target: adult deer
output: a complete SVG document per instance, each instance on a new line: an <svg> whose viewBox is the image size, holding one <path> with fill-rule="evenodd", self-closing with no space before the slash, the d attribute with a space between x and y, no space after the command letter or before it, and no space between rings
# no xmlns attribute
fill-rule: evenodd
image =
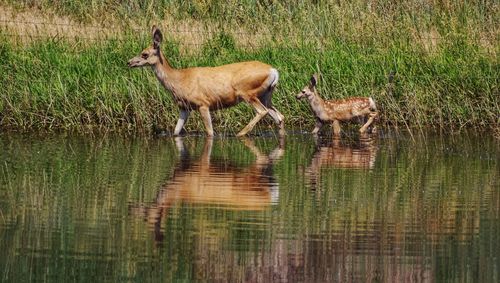
<svg viewBox="0 0 500 283"><path fill-rule="evenodd" d="M236 136L246 135L268 113L279 126L280 135L284 135L284 117L272 104L271 98L279 77L278 71L269 65L256 61L243 62L214 67L197 67L182 69L176 69L171 66L161 51L160 47L163 36L157 27L153 26L152 30L153 36L153 44L142 51L140 55L129 60L128 67L136 67L151 66L156 76L162 85L171 92L180 110L180 116L174 131L174 135L180 134L191 111L196 110L200 112L208 136L213 136L213 131L210 111L231 107L242 101L246 101L256 110L257 114Z"/></svg>
<svg viewBox="0 0 500 283"><path fill-rule="evenodd" d="M312 77L308 86L304 87L301 92L296 95L296 99L300 99L305 97L308 99L316 118L316 123L312 133L317 134L324 123L333 123L334 134L339 135L341 130L339 121L348 121L358 117L363 118L369 117L366 123L359 130L360 133L365 133L367 129L378 115L377 108L374 101L371 97L354 97L341 100L323 100L316 91L317 80L317 76L315 73Z"/></svg>

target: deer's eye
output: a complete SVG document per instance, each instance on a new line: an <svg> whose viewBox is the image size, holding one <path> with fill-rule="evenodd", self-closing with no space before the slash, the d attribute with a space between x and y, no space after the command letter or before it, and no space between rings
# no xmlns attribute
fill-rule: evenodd
<svg viewBox="0 0 500 283"><path fill-rule="evenodd" d="M302 94L305 94L306 93L305 90L302 90Z"/></svg>
<svg viewBox="0 0 500 283"><path fill-rule="evenodd" d="M143 53L142 55L141 53L141 56L143 59L147 59L148 58L148 54L147 53Z"/></svg>

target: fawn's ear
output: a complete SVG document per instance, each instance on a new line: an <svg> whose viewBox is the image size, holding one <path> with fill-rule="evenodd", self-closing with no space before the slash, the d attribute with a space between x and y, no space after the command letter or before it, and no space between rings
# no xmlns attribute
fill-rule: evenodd
<svg viewBox="0 0 500 283"><path fill-rule="evenodd" d="M161 43L163 38L161 31L160 31L154 24L152 28L153 38L153 46L155 49L159 49Z"/></svg>
<svg viewBox="0 0 500 283"><path fill-rule="evenodd" d="M317 82L317 74L315 74L311 77L310 82L310 87L313 88L316 86Z"/></svg>

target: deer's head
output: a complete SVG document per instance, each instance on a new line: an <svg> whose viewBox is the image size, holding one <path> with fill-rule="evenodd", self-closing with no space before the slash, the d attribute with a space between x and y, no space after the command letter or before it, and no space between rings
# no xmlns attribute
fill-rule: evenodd
<svg viewBox="0 0 500 283"><path fill-rule="evenodd" d="M146 48L137 56L133 58L128 61L128 67L132 68L136 67L151 66L156 64L159 62L161 63L160 47L163 37L161 32L155 25L152 28L153 41L152 45Z"/></svg>
<svg viewBox="0 0 500 283"><path fill-rule="evenodd" d="M308 98L313 95L315 94L316 89L315 89L317 82L317 74L315 74L311 77L309 85L305 86L296 96L297 99L301 99L305 97Z"/></svg>

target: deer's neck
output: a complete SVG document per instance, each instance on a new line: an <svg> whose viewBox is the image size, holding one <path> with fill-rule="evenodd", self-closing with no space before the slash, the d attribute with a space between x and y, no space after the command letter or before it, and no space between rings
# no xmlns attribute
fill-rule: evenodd
<svg viewBox="0 0 500 283"><path fill-rule="evenodd" d="M164 87L170 91L176 96L177 90L176 84L177 80L178 70L171 67L168 61L165 57L161 51L160 54L160 58L159 62L152 66L152 67L157 78Z"/></svg>
<svg viewBox="0 0 500 283"><path fill-rule="evenodd" d="M325 104L323 99L316 93L313 93L315 94L308 97L311 106L314 112L319 119L324 120L328 120L328 116L326 114Z"/></svg>

